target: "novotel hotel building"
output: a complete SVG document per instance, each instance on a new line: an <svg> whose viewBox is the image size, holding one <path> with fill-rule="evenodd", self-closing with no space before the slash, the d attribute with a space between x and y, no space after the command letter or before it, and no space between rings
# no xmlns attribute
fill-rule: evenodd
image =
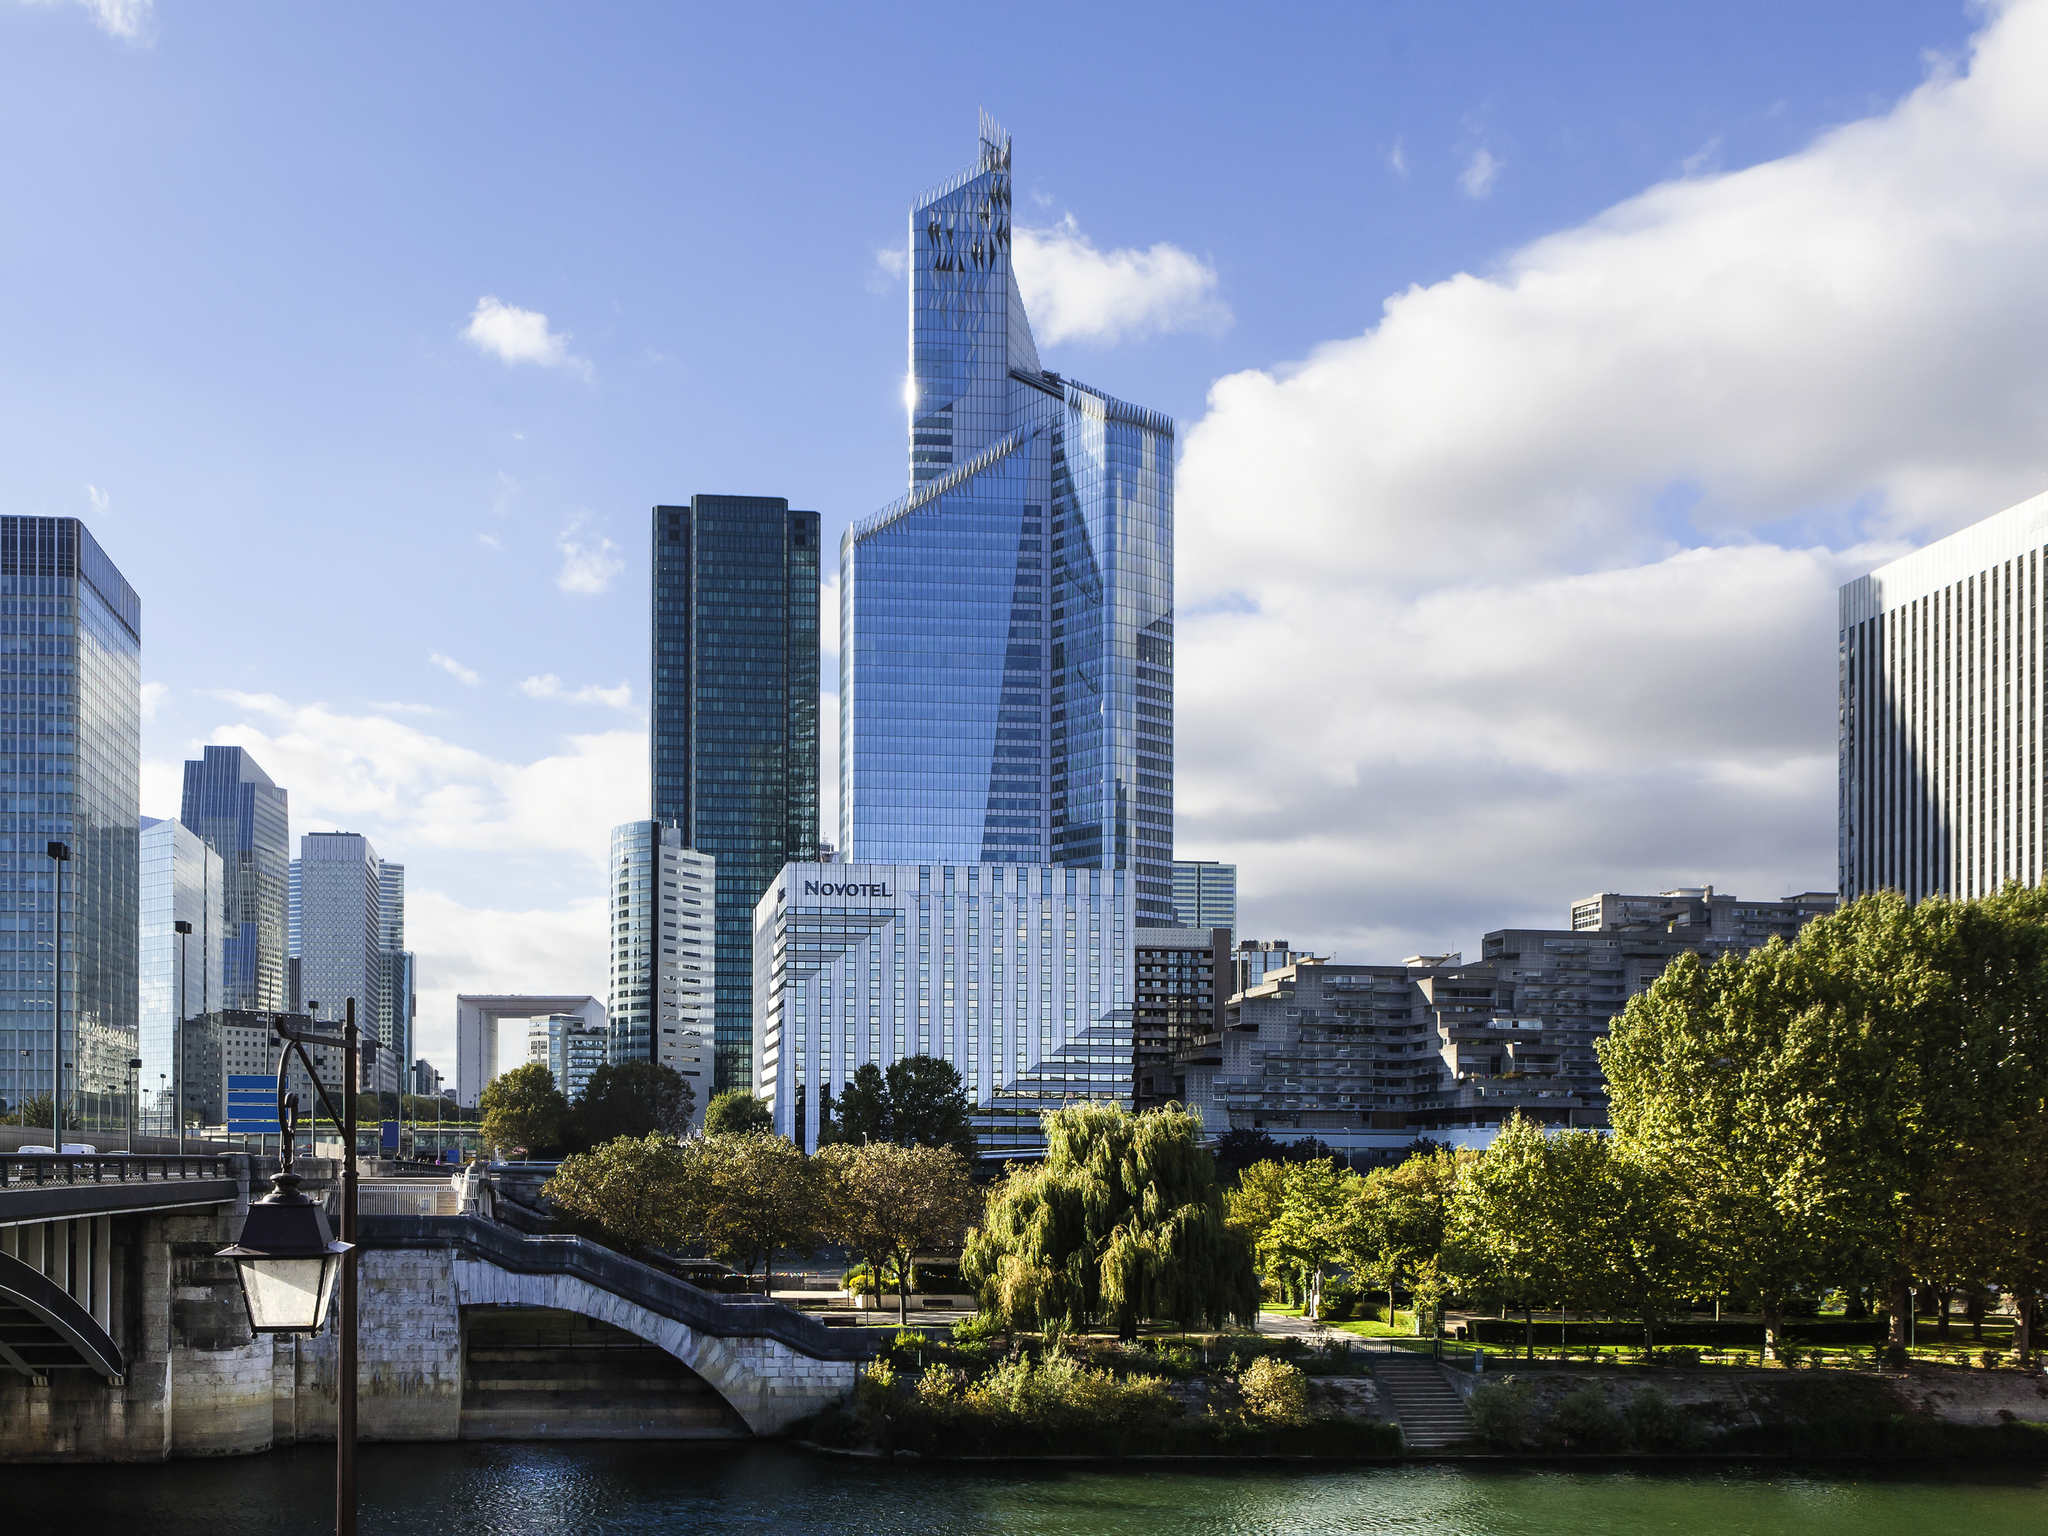
<svg viewBox="0 0 2048 1536"><path fill-rule="evenodd" d="M772 1108L774 1129L810 1149L819 1145L822 1111L864 1062L886 1068L899 1058L926 1053L952 1062L968 1087L983 1157L1030 1156L1043 1150L1040 1113L1083 1098L1130 1102L1132 1064L1133 897L1127 872L1040 864L790 864L755 910L755 1081Z"/></svg>

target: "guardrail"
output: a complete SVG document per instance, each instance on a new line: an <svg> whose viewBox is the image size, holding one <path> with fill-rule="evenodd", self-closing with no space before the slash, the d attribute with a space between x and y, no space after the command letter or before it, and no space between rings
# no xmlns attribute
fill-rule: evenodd
<svg viewBox="0 0 2048 1536"><path fill-rule="evenodd" d="M364 1214L358 1219L358 1238L366 1248L458 1248L513 1273L555 1273L572 1275L653 1312L715 1337L769 1337L818 1359L866 1359L871 1352L862 1341L846 1339L820 1321L771 1298L721 1295L709 1292L585 1238L556 1234L529 1237L473 1216L393 1216Z"/></svg>
<svg viewBox="0 0 2048 1536"><path fill-rule="evenodd" d="M55 1186L118 1185L174 1181L233 1179L234 1173L228 1157L218 1155L5 1153L0 1155L0 1190L46 1188Z"/></svg>

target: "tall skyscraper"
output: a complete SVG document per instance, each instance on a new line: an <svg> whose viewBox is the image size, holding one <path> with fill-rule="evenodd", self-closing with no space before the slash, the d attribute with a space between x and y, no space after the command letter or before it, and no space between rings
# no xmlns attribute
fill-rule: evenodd
<svg viewBox="0 0 2048 1536"><path fill-rule="evenodd" d="M405 948L405 865L387 860L379 865L379 945L384 977L382 1016L389 1030L393 1069L401 1083L397 1091L403 1091L403 1077L416 1052L416 957Z"/></svg>
<svg viewBox="0 0 2048 1536"><path fill-rule="evenodd" d="M818 847L819 521L816 512L793 511L779 498L697 495L687 505L654 507L652 557L652 819L680 828L684 846L714 857L717 869L715 1072L719 1088L749 1085L752 1053L752 910L785 862L814 858Z"/></svg>
<svg viewBox="0 0 2048 1536"><path fill-rule="evenodd" d="M382 1092L400 1092L412 1057L403 1050L409 1042L409 1019L397 1016L392 984L393 970L404 952L386 945L403 943L402 866L384 864L367 838L353 832L308 833L301 838L300 857L289 866L296 896L295 938L302 999L307 1007L318 1001L322 1020L340 1021L348 999L355 998L358 1027L380 1043L366 1064L359 1087ZM386 903L397 900L396 920L387 920ZM385 870L397 870L397 881L387 881Z"/></svg>
<svg viewBox="0 0 2048 1536"><path fill-rule="evenodd" d="M63 980L61 1003L65 1099L75 1109L86 1092L118 1105L128 1093L138 1022L140 698L140 607L137 595L79 520L65 517L0 516L0 773L0 895L9 916L0 930L0 1089L11 1104L50 1091L52 1080L53 959L60 921ZM50 841L67 843L71 856L63 876L63 912L56 912Z"/></svg>
<svg viewBox="0 0 2048 1536"><path fill-rule="evenodd" d="M224 863L220 855L181 822L141 818L140 849L139 1027L140 1089L139 1124L159 1134L176 1134L179 1097L189 1110L201 1109L217 1097L209 1083L193 1080L210 1062L205 1052L192 1049L206 1016L219 1007L227 910ZM192 1021L194 1041L185 1039L186 1021ZM175 930L178 923L190 924L183 936Z"/></svg>
<svg viewBox="0 0 2048 1536"><path fill-rule="evenodd" d="M1237 865L1208 860L1175 859L1172 865L1173 894L1176 925L1183 928L1236 928Z"/></svg>
<svg viewBox="0 0 2048 1536"><path fill-rule="evenodd" d="M1914 899L1938 893L1970 898L1992 893L2010 881L2040 884L2048 867L2048 794L2042 764L2048 760L2048 707L2044 707L2044 559L2048 559L2048 494L2042 494L1899 559L1841 588L1839 648L1839 880L1843 900L1888 887Z"/></svg>
<svg viewBox="0 0 2048 1536"><path fill-rule="evenodd" d="M651 1060L679 1071L700 1072L706 1039L714 1034L716 921L723 871L708 854L685 847L679 827L648 819L623 824L612 830L608 886L612 936L609 1007L612 1061ZM692 1082L701 1106L708 1098L702 1082Z"/></svg>
<svg viewBox="0 0 2048 1536"><path fill-rule="evenodd" d="M984 117L977 163L919 200L910 217L910 494L850 529L842 542L840 858L849 863L1025 863L1129 871L1139 921L1172 924L1173 422L1043 368L1011 268L1011 142Z"/></svg>
<svg viewBox="0 0 2048 1536"><path fill-rule="evenodd" d="M207 745L200 759L185 762L180 821L207 842L222 858L226 882L229 925L223 950L224 990L215 1007L272 1012L286 1008L285 960L287 955L286 906L290 850L287 795L242 747Z"/></svg>

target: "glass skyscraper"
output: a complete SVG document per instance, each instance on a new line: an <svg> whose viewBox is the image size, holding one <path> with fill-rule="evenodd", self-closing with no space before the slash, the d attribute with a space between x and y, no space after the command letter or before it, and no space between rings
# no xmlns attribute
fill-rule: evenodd
<svg viewBox="0 0 2048 1536"><path fill-rule="evenodd" d="M337 1024L344 1016L347 999L355 999L357 1020L366 1040L374 1039L379 1047L368 1056L358 1088L383 1092L400 1092L410 1063L412 975L404 945L403 865L381 860L367 838L353 832L308 833L301 838L301 856L287 866L297 901L293 932L302 1006L321 1003L320 1018Z"/></svg>
<svg viewBox="0 0 2048 1536"><path fill-rule="evenodd" d="M239 1010L274 1011L286 1009L287 895L289 861L288 796L242 747L207 745L200 759L185 762L180 820L223 858L229 923L223 949L223 988L213 1006Z"/></svg>
<svg viewBox="0 0 2048 1536"><path fill-rule="evenodd" d="M816 512L794 511L780 498L697 495L686 505L653 508L652 581L652 820L679 828L685 847L710 855L716 861L715 1080L717 1088L749 1086L752 1060L752 916L754 905L787 862L814 858L818 847L819 521Z"/></svg>
<svg viewBox="0 0 2048 1536"><path fill-rule="evenodd" d="M0 1091L11 1104L51 1090L53 959L59 921L64 975L61 999L65 1097L73 1115L109 1125L123 1122L138 1028L140 693L140 599L79 520L65 517L0 516L0 828L0 895L8 917L0 927ZM56 913L51 840L69 844L62 913Z"/></svg>
<svg viewBox="0 0 2048 1536"><path fill-rule="evenodd" d="M910 214L910 494L850 529L841 544L840 857L858 863L1024 863L1128 871L1139 922L1172 922L1173 422L1043 368L1011 268L1011 142L984 117L977 163L921 199Z"/></svg>
<svg viewBox="0 0 2048 1536"><path fill-rule="evenodd" d="M139 988L140 1128L160 1134L176 1134L176 1102L181 1095L188 1112L200 1110L218 1098L218 1084L194 1079L210 1075L211 1056L202 1045L205 1018L220 1005L226 906L223 860L218 853L179 821L142 818L140 826L140 983ZM181 936L174 927L179 921L190 924L190 932Z"/></svg>

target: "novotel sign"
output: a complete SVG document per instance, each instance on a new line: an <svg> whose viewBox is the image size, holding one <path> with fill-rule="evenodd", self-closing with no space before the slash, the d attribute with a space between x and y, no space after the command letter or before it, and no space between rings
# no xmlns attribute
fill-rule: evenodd
<svg viewBox="0 0 2048 1536"><path fill-rule="evenodd" d="M887 882L838 882L805 880L803 893L807 896L881 898L892 898L893 893Z"/></svg>

